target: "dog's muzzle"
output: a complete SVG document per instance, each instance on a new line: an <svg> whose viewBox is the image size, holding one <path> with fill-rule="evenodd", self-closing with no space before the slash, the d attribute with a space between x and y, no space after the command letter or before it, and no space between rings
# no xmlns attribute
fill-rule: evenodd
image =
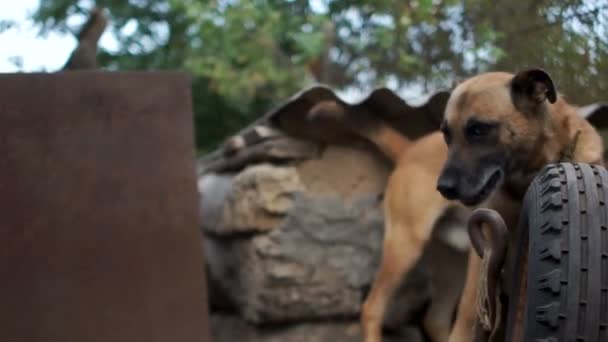
<svg viewBox="0 0 608 342"><path fill-rule="evenodd" d="M437 189L446 199L450 200L454 200L460 197L459 189L457 179L453 177L442 175L438 180Z"/></svg>
<svg viewBox="0 0 608 342"><path fill-rule="evenodd" d="M486 200L501 182L504 177L504 173L499 166L488 166L490 167L479 168L472 170L462 170L452 167L445 168L438 179L436 189L440 192L442 196L449 200L458 200L467 206L474 206Z"/></svg>

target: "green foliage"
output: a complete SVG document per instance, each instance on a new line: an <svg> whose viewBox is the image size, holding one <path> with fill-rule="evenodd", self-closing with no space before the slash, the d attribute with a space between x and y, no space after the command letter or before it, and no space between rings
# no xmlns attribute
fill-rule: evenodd
<svg viewBox="0 0 608 342"><path fill-rule="evenodd" d="M408 1L318 0L314 1L280 0L97 0L97 5L107 8L111 18L111 32L118 42L116 49L101 52L100 61L106 69L183 69L193 74L193 94L198 146L201 151L206 151L268 109L305 86L321 62L329 62L330 69L323 69L322 81L337 87L368 87L382 84L389 79L396 80L399 87L423 85L428 92L451 86L454 81L482 71L499 69L511 71L539 65L551 73L561 90L576 103L604 100L608 89L608 4L586 0L521 0L416 0ZM42 0L34 18L43 33L51 31L75 31L77 27L68 25L68 19L87 13L91 0Z"/></svg>
<svg viewBox="0 0 608 342"><path fill-rule="evenodd" d="M605 101L608 87L608 42L608 3L604 1L565 0L559 1L490 1L468 0L468 9L476 8L471 18L472 22L484 22L499 34L494 45L501 50L496 62L489 69L514 70L531 67L541 67L550 72L559 88L574 103L584 104L595 101Z"/></svg>

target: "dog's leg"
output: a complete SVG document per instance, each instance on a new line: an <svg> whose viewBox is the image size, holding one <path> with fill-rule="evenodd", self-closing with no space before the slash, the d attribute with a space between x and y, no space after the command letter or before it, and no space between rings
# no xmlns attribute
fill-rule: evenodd
<svg viewBox="0 0 608 342"><path fill-rule="evenodd" d="M381 264L373 283L371 290L362 307L361 322L366 342L381 342L381 330L384 317L388 302L408 271L412 268L421 254L424 247L424 241L411 239L402 237L397 238L393 236L400 233L391 234L387 232L396 230L407 231L412 227L395 225L390 226L386 226L387 233L384 240L383 247Z"/></svg>
<svg viewBox="0 0 608 342"><path fill-rule="evenodd" d="M370 292L363 305L361 316L364 338L366 342L381 342L382 324L388 302L404 277L418 260L431 234L434 222L443 212L447 203L438 193L429 189L428 184L433 184L435 179L427 173L420 175L416 172L406 172L402 170L393 175L389 181L385 202L385 229L381 263ZM430 178L427 183L424 178Z"/></svg>
<svg viewBox="0 0 608 342"><path fill-rule="evenodd" d="M432 342L444 342L448 341L452 325L454 310L457 307L459 296L457 297L453 297L441 298L437 301L432 301L428 310L425 314L423 324L426 333Z"/></svg>
<svg viewBox="0 0 608 342"><path fill-rule="evenodd" d="M481 266L480 259L472 248L469 254L469 260L467 270L467 276L463 293L458 308L457 315L453 330L450 335L449 342L471 342L473 338L475 321L476 321L477 290L478 286L480 268Z"/></svg>
<svg viewBox="0 0 608 342"><path fill-rule="evenodd" d="M451 318L446 315L445 311L439 311L437 312L430 312L425 316L423 324L426 333L432 342L446 342L450 336Z"/></svg>

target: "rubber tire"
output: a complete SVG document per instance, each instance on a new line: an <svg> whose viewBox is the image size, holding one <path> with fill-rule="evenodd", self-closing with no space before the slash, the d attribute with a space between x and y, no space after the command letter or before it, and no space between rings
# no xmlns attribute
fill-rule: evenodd
<svg viewBox="0 0 608 342"><path fill-rule="evenodd" d="M519 228L519 235L512 267L514 281L510 289L507 331L507 341L518 342L608 342L608 209L606 203L608 199L608 172L603 167L585 164L560 163L548 165L534 180L525 196ZM513 336L517 318L517 304L519 299L521 313L519 327L523 335ZM525 293L526 298L520 297Z"/></svg>

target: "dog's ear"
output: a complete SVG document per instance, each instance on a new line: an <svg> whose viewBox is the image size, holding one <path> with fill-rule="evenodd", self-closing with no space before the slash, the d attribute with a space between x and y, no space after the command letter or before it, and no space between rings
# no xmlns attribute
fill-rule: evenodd
<svg viewBox="0 0 608 342"><path fill-rule="evenodd" d="M543 69L530 69L518 73L513 78L511 82L511 90L515 104L525 104L525 107L535 107L541 104L546 100L553 104L557 99L557 94L551 77Z"/></svg>

